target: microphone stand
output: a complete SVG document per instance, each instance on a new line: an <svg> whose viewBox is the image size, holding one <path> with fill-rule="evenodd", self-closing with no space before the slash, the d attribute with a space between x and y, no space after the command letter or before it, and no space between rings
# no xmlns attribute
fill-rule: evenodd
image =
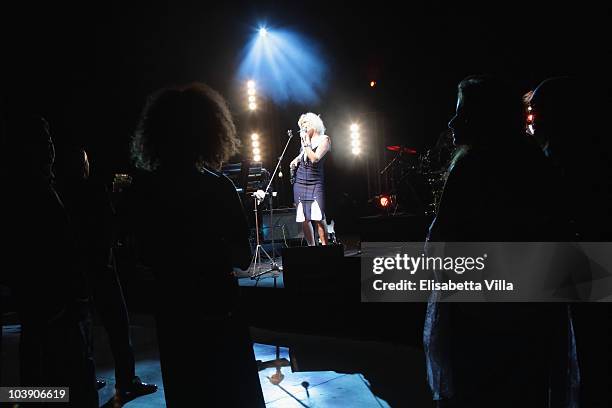
<svg viewBox="0 0 612 408"><path fill-rule="evenodd" d="M273 181L278 171L289 144L293 136L292 130L287 130L288 138L284 148L278 159L276 166L272 174L264 193L269 196L270 206L270 222L271 234L272 250L273 256L271 257L260 244L259 237L259 229L257 217L257 210L258 200L255 198L255 211L256 227L257 245L255 253L253 256L251 279L257 279L259 282L260 277L268 273L275 271L280 271L283 269L276 264L275 250L273 216L273 194L269 191ZM262 251L266 256L270 262L270 269L262 272L257 270L257 266L261 263L261 256L259 251ZM274 287L276 287L276 276L274 276Z"/></svg>

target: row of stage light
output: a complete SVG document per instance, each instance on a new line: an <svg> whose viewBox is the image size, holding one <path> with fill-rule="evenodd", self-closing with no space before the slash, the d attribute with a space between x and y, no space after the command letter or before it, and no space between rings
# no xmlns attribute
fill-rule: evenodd
<svg viewBox="0 0 612 408"><path fill-rule="evenodd" d="M354 123L350 125L351 150L352 154L356 156L360 154L361 154L361 142L360 127L358 124Z"/></svg>
<svg viewBox="0 0 612 408"><path fill-rule="evenodd" d="M250 136L251 156L252 162L262 162L262 147L259 134L254 131ZM257 101L257 95L256 82L253 80L248 80L246 84L247 107L249 111L254 111L258 108Z"/></svg>
<svg viewBox="0 0 612 408"><path fill-rule="evenodd" d="M361 130L359 124L354 123L349 126L350 134L350 139L351 153L356 156L360 155L362 152ZM252 133L250 138L251 152L251 157L253 162L262 162L262 145L259 134L254 132ZM247 102L247 106L250 111L255 111L257 108L257 99L256 82L253 80L248 80L246 84Z"/></svg>
<svg viewBox="0 0 612 408"><path fill-rule="evenodd" d="M252 157L252 158L254 162L260 162L262 161L261 154L261 144L259 138L259 134L255 133L251 134Z"/></svg>
<svg viewBox="0 0 612 408"><path fill-rule="evenodd" d="M247 81L247 105L249 110L252 111L256 110L257 108L256 88L256 84L254 80L251 80Z"/></svg>

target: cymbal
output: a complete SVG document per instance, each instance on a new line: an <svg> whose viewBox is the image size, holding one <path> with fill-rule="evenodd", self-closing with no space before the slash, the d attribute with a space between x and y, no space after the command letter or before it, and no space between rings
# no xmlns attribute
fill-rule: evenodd
<svg viewBox="0 0 612 408"><path fill-rule="evenodd" d="M390 145L385 148L390 151L397 152L401 151L402 153L413 154L417 154L417 150L410 148L402 146L396 145Z"/></svg>

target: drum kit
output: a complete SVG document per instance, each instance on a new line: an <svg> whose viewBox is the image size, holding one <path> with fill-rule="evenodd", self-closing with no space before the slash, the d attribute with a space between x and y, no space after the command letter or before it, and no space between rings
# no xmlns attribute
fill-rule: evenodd
<svg viewBox="0 0 612 408"><path fill-rule="evenodd" d="M401 145L389 145L385 147L387 151L395 153L380 173L381 176L387 174L390 181L390 190L388 194L393 200L394 207L388 210L394 214L400 212L421 215L433 216L437 211L448 174L448 170L454 150L453 144L439 142L432 148L419 153L416 149Z"/></svg>

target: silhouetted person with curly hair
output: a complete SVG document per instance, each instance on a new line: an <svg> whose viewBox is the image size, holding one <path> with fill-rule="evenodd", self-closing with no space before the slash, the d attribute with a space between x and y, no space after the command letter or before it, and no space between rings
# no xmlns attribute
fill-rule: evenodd
<svg viewBox="0 0 612 408"><path fill-rule="evenodd" d="M131 211L129 216L135 224L137 246L142 262L153 269L157 282L157 324L162 372L167 405L171 408L197 405L233 407L259 407L264 405L255 359L247 327L237 314L238 285L232 267L248 268L251 256L249 230L238 195L232 182L217 171L221 163L237 152L239 142L230 112L222 96L204 84L195 83L188 86L164 89L152 95L144 108L138 128L132 142L132 151L138 167L145 170L145 175L135 178L130 193Z"/></svg>

